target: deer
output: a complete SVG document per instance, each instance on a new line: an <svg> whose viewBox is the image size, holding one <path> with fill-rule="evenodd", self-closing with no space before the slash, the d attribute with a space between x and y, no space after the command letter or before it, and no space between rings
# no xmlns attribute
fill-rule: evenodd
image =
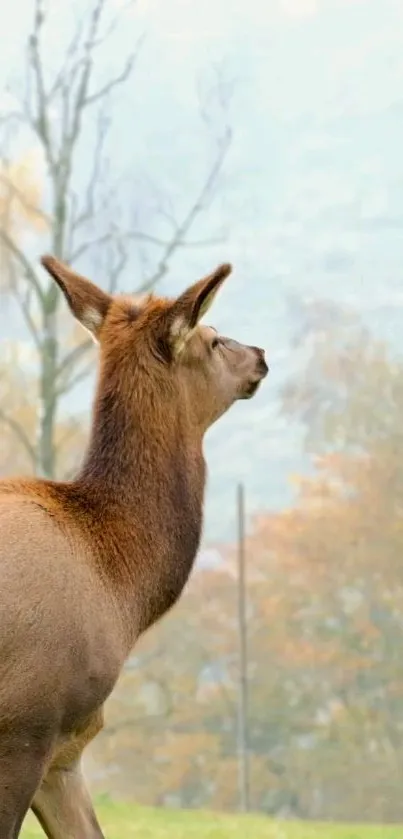
<svg viewBox="0 0 403 839"><path fill-rule="evenodd" d="M104 707L138 638L173 607L187 584L201 541L206 470L203 446L204 434L236 401L251 399L268 373L264 350L220 335L213 327L200 323L233 266L225 263L172 299L155 295L111 295L52 255L44 255L40 263L59 286L71 312L98 345L98 374L88 445L76 477L64 482L37 477L0 480L0 839L17 839L27 811L32 810L49 839L99 839L104 836L93 808L82 767L83 750L104 726Z"/></svg>

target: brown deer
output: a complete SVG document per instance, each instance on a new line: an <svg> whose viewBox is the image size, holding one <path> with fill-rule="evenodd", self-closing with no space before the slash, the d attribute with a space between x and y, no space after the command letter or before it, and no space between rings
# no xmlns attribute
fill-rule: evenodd
<svg viewBox="0 0 403 839"><path fill-rule="evenodd" d="M218 335L213 328L198 324L232 267L225 264L173 300L156 297L112 297L56 259L46 255L41 262L60 287L73 314L100 345L100 368L89 446L78 478L67 483L38 479L0 481L0 839L18 838L25 815L30 806L50 839L95 839L103 836L83 780L80 765L83 748L103 726L103 707L138 636L170 609L180 595L191 571L201 536L205 467L202 448L204 432L237 400L251 397L268 371L263 350Z"/></svg>

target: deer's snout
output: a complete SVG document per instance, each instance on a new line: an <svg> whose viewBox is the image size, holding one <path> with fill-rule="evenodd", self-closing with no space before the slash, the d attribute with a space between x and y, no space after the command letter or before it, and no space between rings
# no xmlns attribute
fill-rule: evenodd
<svg viewBox="0 0 403 839"><path fill-rule="evenodd" d="M245 384L240 396L241 399L249 399L256 393L262 380L265 378L269 371L268 363L266 363L264 350L253 346L248 349L253 352L256 358L255 367L254 371L250 371L250 378Z"/></svg>
<svg viewBox="0 0 403 839"><path fill-rule="evenodd" d="M257 374L263 378L267 375L269 371L269 367L266 361L265 356L265 351L258 347L251 347L255 353L257 357Z"/></svg>

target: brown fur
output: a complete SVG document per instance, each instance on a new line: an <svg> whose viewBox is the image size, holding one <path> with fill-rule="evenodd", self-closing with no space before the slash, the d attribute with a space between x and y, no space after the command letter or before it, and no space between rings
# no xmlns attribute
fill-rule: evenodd
<svg viewBox="0 0 403 839"><path fill-rule="evenodd" d="M197 324L231 269L225 265L172 301L151 296L146 299L112 297L49 256L42 262L60 286L73 313L100 343L100 369L90 442L80 475L70 484L30 478L0 482L0 839L15 839L30 804L50 839L88 839L102 836L80 773L81 751L102 727L104 702L112 690L126 658L139 635L171 608L181 593L191 570L201 535L205 469L202 447L204 431L238 399L251 396L267 372L263 351L218 337L213 329Z"/></svg>

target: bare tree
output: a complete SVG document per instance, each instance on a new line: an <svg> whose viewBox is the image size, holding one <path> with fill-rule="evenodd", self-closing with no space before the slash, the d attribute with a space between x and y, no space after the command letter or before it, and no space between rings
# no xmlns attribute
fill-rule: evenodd
<svg viewBox="0 0 403 839"><path fill-rule="evenodd" d="M27 44L25 86L20 108L5 115L1 121L5 133L21 128L29 130L42 151L46 170L46 189L49 213L39 206L27 208L31 215L36 213L47 222L48 247L55 256L72 264L83 261L102 262L104 282L110 291L116 290L128 265L133 258L133 249L139 251L144 245L157 249L153 267L143 278L141 290L152 288L168 270L177 251L184 247L209 244L189 241L189 234L196 221L209 205L231 141L231 131L223 115L212 161L198 191L179 220L169 215L170 233L166 239L133 225L120 224L113 185L110 181L106 148L111 126L111 108L118 91L132 76L142 43L141 38L134 50L123 59L115 74L98 84L99 51L112 36L121 21L122 6L115 19L111 19L108 0L91 0L63 54L52 50L51 62L57 54L57 64L50 73L46 39L50 15L44 0L33 0L33 21ZM12 287L36 350L39 370L38 387L39 405L36 441L28 441L16 418L0 412L0 421L14 429L19 445L27 445L35 472L49 477L55 476L57 469L56 421L60 400L89 374L88 353L92 345L90 341L74 344L68 350L60 339L57 324L60 299L55 284L47 280L11 229L3 224L0 229L0 236L11 265ZM76 170L80 163L84 133L94 124L91 163L77 185ZM23 190L19 196L21 203L28 200ZM221 91L221 99L226 99L226 92Z"/></svg>

